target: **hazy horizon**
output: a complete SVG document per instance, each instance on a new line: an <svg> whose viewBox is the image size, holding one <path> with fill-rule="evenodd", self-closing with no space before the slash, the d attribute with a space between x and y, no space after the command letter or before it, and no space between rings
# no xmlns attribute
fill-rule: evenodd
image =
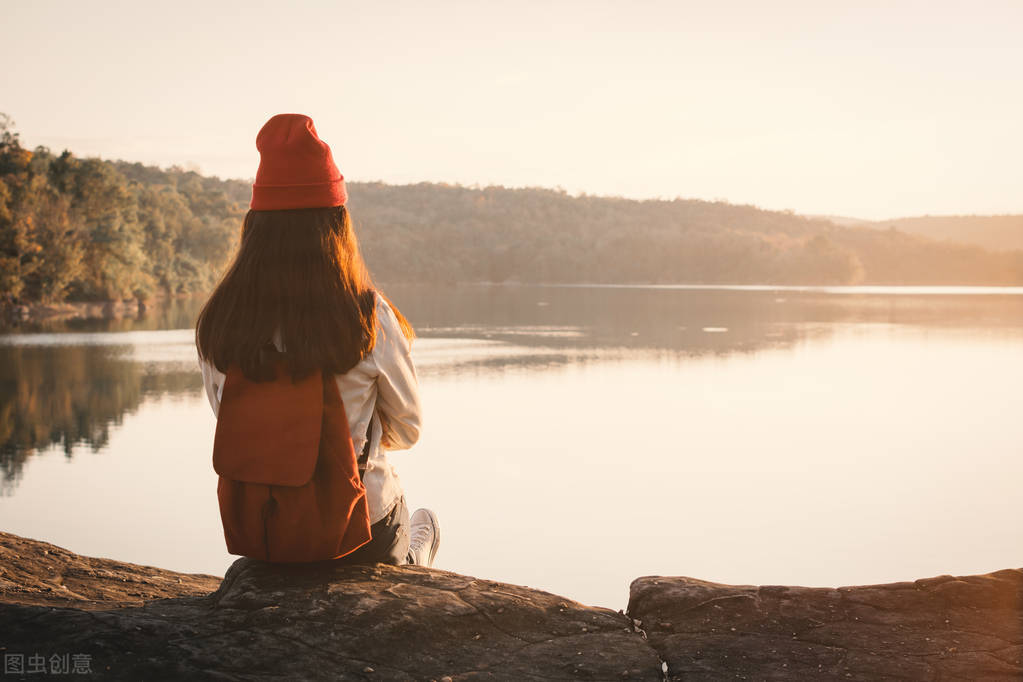
<svg viewBox="0 0 1023 682"><path fill-rule="evenodd" d="M234 2L162 6L48 1L6 5L9 33L0 54L11 67L0 76L0 110L12 117L25 145L156 165L190 167L224 178L252 178L257 164L254 136L267 117L288 110L310 114L349 180L561 188L568 192L639 199L697 198L819 215L875 220L918 215L995 215L1023 213L1014 164L1023 154L1023 94L1016 85L1023 49L1017 35L1023 20L1023 4L986 2L981 13L967 2L822 5L800 0L767 7L748 1L705 6L647 1L627 8L609 3L566 2L498 7L451 1L429 6L400 3L383 8L323 2L290 3L286 11Z"/></svg>

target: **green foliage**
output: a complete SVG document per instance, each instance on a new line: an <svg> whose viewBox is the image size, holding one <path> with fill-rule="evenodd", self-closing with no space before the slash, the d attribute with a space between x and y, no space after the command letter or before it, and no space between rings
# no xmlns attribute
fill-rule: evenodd
<svg viewBox="0 0 1023 682"><path fill-rule="evenodd" d="M9 117L0 114L0 297L47 303L68 300L100 300L205 291L211 288L234 246L244 209L239 203L240 186L248 187L247 183L221 181L176 169L165 170L120 162L75 158L68 150L56 157L42 146L30 152L21 147L19 136L12 131Z"/></svg>

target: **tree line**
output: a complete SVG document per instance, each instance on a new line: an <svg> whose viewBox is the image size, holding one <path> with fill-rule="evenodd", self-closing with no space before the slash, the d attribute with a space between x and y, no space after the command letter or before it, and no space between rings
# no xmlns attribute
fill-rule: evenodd
<svg viewBox="0 0 1023 682"><path fill-rule="evenodd" d="M613 197L576 196L550 189L477 188L430 183L397 186L372 181L349 184L350 206L366 260L379 282L664 283L885 284L1023 284L1023 251L988 251L978 246L935 241L901 231L839 226L827 220L727 203L685 199L640 201ZM218 179L178 168L162 169L135 163L75 157L69 150L57 156L45 148L24 149L6 117L0 116L0 297L27 302L110 299L210 291L234 249L251 190L249 181Z"/></svg>
<svg viewBox="0 0 1023 682"><path fill-rule="evenodd" d="M0 298L18 301L51 303L69 300L105 300L133 297L145 300L158 293L186 293L210 289L233 248L244 211L234 186L247 183L231 183L178 169L162 170L129 163L77 157L67 150L57 156L44 147L24 149L7 116L0 115Z"/></svg>
<svg viewBox="0 0 1023 682"><path fill-rule="evenodd" d="M365 254L377 277L389 281L474 281L540 283L706 283L831 285L854 284L962 284L1023 285L1023 251L990 252L979 246L938 241L892 229L838 226L829 220L727 203L687 199L645 200L573 195L546 189L473 188L430 183L400 186L377 183L352 183L350 204Z"/></svg>

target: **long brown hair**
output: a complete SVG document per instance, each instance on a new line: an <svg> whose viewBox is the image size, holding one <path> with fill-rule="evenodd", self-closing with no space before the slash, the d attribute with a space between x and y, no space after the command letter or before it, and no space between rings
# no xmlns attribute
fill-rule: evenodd
<svg viewBox="0 0 1023 682"><path fill-rule="evenodd" d="M229 268L199 314L196 330L196 342L200 355L222 372L237 364L250 380L265 380L274 376L267 362L269 348L277 331L286 351L283 357L291 374L297 378L317 370L338 374L347 372L372 350L376 342L376 290L361 256L349 213L343 205L339 207L260 211L248 210L242 228L240 246ZM407 339L415 337L411 325L386 297Z"/></svg>

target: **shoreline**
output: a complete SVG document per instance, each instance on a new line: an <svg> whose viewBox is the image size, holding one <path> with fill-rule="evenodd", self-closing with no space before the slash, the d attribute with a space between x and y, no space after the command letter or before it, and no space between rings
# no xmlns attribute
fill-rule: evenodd
<svg viewBox="0 0 1023 682"><path fill-rule="evenodd" d="M158 295L144 300L132 298L97 301L76 301L56 303L0 303L0 331L16 328L22 324L57 322L73 320L116 320L128 318L142 318L145 314L158 310L171 302L191 298L200 294Z"/></svg>
<svg viewBox="0 0 1023 682"><path fill-rule="evenodd" d="M633 289L657 291L714 291L804 293L845 296L1023 296L1023 286L879 284L835 285L819 285L690 283L686 284L632 283L494 282L479 281L436 284L445 287L517 287L600 289ZM114 320L142 316L165 305L169 302L208 295L205 293L184 294L155 296L144 301L132 298L101 301L82 301L55 303L0 303L0 331L15 328L21 324L75 320ZM397 287L408 283L395 283Z"/></svg>
<svg viewBox="0 0 1023 682"><path fill-rule="evenodd" d="M136 315L147 310L151 304L132 299L89 302L66 302L49 304L39 303L4 305L2 317L6 320L18 320L31 322L70 319L113 319L122 318L128 315Z"/></svg>

